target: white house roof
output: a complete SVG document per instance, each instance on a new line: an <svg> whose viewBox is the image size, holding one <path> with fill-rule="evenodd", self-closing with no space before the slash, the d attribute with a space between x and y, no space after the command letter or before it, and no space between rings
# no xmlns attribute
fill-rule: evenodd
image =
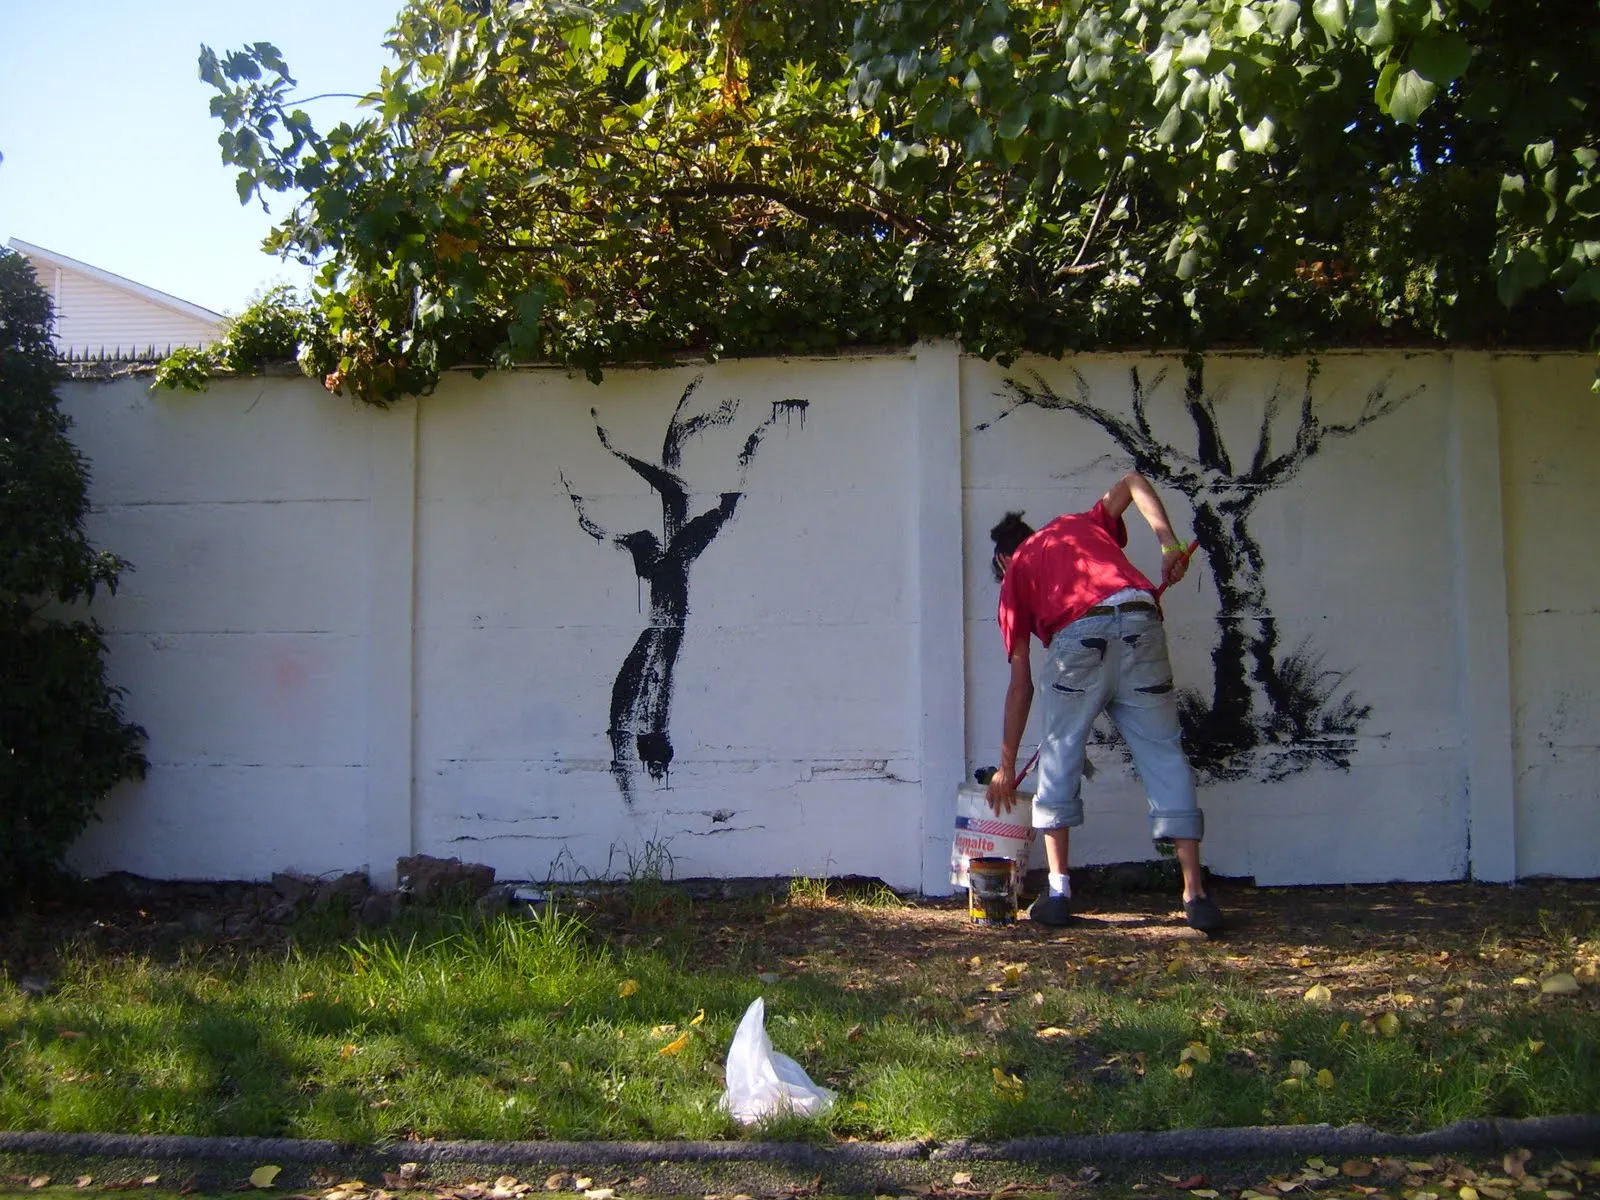
<svg viewBox="0 0 1600 1200"><path fill-rule="evenodd" d="M51 251L13 237L7 242L10 248L32 259L42 261L56 267L77 272L103 283L196 320L220 325L225 319L223 315L164 292L62 254Z"/></svg>

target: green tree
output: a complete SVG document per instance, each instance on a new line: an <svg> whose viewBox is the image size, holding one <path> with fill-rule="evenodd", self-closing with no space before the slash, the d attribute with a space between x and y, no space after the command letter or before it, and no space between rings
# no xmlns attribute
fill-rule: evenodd
<svg viewBox="0 0 1600 1200"><path fill-rule="evenodd" d="M1596 185L1600 31L1593 0L1076 0L830 0L782 7L753 0L411 2L389 35L396 63L369 98L374 116L321 134L295 102L288 67L267 43L200 58L242 201L277 193L301 196L267 247L321 266L315 300L326 329L302 362L331 386L377 401L430 388L443 368L554 361L598 374L606 364L954 337L984 356L1116 347L1309 346L1320 344L1583 344L1600 303L1600 189Z"/></svg>
<svg viewBox="0 0 1600 1200"><path fill-rule="evenodd" d="M92 618L61 615L61 607L90 599L101 586L113 589L125 561L90 546L82 527L87 508L87 465L68 437L69 419L56 407L57 364L50 334L51 304L24 257L0 249L0 661L6 665L0 677L0 894L20 890L58 871L65 851L93 818L98 801L120 780L144 775L143 730L122 719L121 690L108 683L103 666L104 638Z"/></svg>

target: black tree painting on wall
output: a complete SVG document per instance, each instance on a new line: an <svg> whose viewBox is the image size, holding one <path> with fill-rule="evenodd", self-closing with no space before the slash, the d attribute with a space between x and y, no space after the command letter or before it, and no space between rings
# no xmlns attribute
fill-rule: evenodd
<svg viewBox="0 0 1600 1200"><path fill-rule="evenodd" d="M1317 765L1348 769L1358 732L1372 711L1344 686L1348 673L1323 666L1323 655L1306 639L1288 651L1280 648L1280 632L1267 597L1265 556L1248 523L1259 501L1291 480L1332 439L1348 437L1392 413L1421 389L1393 395L1387 375L1372 386L1356 416L1342 423L1325 423L1313 400L1316 364L1308 369L1293 425L1292 443L1274 454L1272 438L1285 406L1279 387L1268 394L1250 459L1237 465L1224 442L1213 398L1204 388L1203 362L1188 365L1182 405L1197 434L1194 452L1165 443L1154 431L1149 418L1149 397L1165 380L1164 369L1146 385L1136 368L1130 369L1131 411L1125 416L1094 402L1087 380L1074 370L1075 396L1058 393L1036 374L1031 384L1008 378L1003 385L1007 405L996 418L977 427L984 430L1025 406L1072 413L1096 424L1132 461L1133 467L1157 484L1181 492L1192 504L1195 535L1219 596L1211 694L1191 689L1181 697L1181 713L1190 760L1202 777L1219 781L1255 777L1275 781Z"/></svg>
<svg viewBox="0 0 1600 1200"><path fill-rule="evenodd" d="M659 461L643 460L616 447L594 408L590 410L601 446L646 482L661 500L662 534L646 529L613 536L590 518L585 501L562 474L561 480L575 508L580 529L599 542L610 542L629 554L641 584L648 586L648 622L622 664L613 683L608 733L612 749L611 772L625 801L632 803L635 768L641 765L654 781L666 782L673 754L669 731L674 673L689 612L689 580L691 567L735 513L741 499L746 475L768 432L781 421L789 425L798 416L802 428L809 401L795 398L772 403L771 412L749 435L737 457L736 489L720 493L717 504L690 516L691 489L681 474L685 445L708 429L732 425L742 405L740 398L725 398L712 409L691 413L690 404L704 377L695 377L682 392L666 428Z"/></svg>

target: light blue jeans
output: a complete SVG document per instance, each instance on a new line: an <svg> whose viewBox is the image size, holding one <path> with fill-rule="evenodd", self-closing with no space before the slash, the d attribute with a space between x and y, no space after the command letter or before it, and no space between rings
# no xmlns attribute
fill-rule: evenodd
<svg viewBox="0 0 1600 1200"><path fill-rule="evenodd" d="M1087 745L1095 719L1103 711L1109 713L1130 750L1149 803L1153 840L1202 839L1205 819L1197 804L1194 773L1182 747L1175 690L1162 623L1154 611L1134 611L1086 617L1058 631L1047 648L1038 688L1043 727L1036 793L1032 810L1034 827L1043 830L1079 826L1084 820L1081 787Z"/></svg>

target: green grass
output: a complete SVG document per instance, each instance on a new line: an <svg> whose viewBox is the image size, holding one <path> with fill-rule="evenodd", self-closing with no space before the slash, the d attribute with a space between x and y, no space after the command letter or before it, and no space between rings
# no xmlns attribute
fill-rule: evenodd
<svg viewBox="0 0 1600 1200"><path fill-rule="evenodd" d="M815 1121L785 1121L754 1136L896 1138L980 1137L1301 1122L1363 1123L1400 1132L1432 1128L1461 1118L1600 1111L1600 1038L1592 1005L1560 1006L1523 991L1454 1019L1405 1013L1390 1037L1360 1010L1320 1007L1234 979L1222 944L1193 949L1197 970L1104 977L1092 968L1006 976L1003 965L918 961L883 979L821 968L850 951L820 947L813 965L771 972L757 929L717 956L706 953L705 929L647 873L649 908L666 921L647 944L600 941L576 918L553 912L534 920L411 911L392 929L354 941L331 922L304 921L286 950L239 959L203 946L165 959L68 952L50 996L0 998L0 1128L311 1137L361 1144L400 1138L585 1139L717 1138L742 1133L719 1109L724 1055L747 1004L764 995L772 1043L840 1094L833 1112ZM785 906L851 905L854 920L879 920L893 893L838 901L813 881L798 883ZM678 1053L661 1052L687 1034Z"/></svg>

